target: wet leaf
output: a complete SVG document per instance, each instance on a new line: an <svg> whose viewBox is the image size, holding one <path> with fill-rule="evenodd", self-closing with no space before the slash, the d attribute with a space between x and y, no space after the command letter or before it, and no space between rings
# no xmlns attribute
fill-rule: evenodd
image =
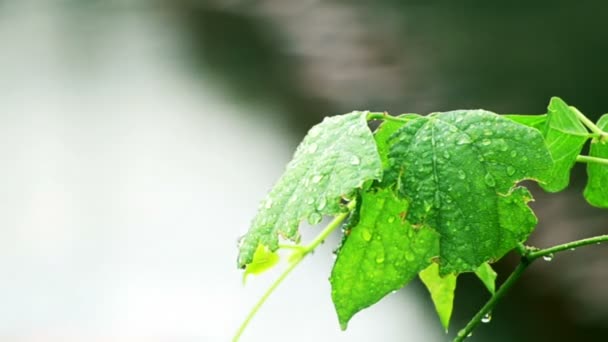
<svg viewBox="0 0 608 342"><path fill-rule="evenodd" d="M349 320L359 311L377 302L391 292L401 288L431 263L431 259L438 255L439 242L437 233L424 226L414 227L404 219L408 204L405 200L396 198L391 190L380 190L376 193L370 192L363 193L358 224L352 228L339 251L330 279L332 287L332 297L342 329L346 329Z"/></svg>
<svg viewBox="0 0 608 342"><path fill-rule="evenodd" d="M483 262L498 259L528 237L538 221L527 205L532 197L525 188L513 188L516 182L526 179L543 180L551 168L552 161L541 134L538 130L519 124L490 112L479 110L461 110L435 114L411 120L391 137L392 144L389 155L391 167L387 172L399 175L395 185L399 194L410 201L410 208L407 218L413 224L423 224L433 228L441 235L441 243L439 268L441 274L475 271Z"/></svg>
<svg viewBox="0 0 608 342"><path fill-rule="evenodd" d="M608 208L608 165L603 165L596 163L588 163L587 166L588 182L584 191L584 195L587 201L594 206L604 208ZM591 144L589 155L593 157L608 159L608 141L595 138ZM597 126L604 131L608 131L608 114L604 114L597 123Z"/></svg>
<svg viewBox="0 0 608 342"><path fill-rule="evenodd" d="M311 128L302 142L298 147L292 160L288 165L285 172L261 204L249 230L245 236L239 249L238 266L243 268L252 261L254 253L260 243L274 252L278 247L279 236L296 242L299 238L298 226L302 220L307 220L312 224L320 223L323 215L334 215L344 210L340 203L341 196L349 194L368 180L381 178L382 167L373 136L367 125L366 112L354 112L349 114L325 118L323 122Z"/></svg>

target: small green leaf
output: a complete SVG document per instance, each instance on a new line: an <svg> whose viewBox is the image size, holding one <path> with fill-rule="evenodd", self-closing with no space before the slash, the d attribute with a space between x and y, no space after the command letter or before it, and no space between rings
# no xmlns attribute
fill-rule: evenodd
<svg viewBox="0 0 608 342"><path fill-rule="evenodd" d="M608 208L608 166L596 163L588 163L587 166L588 182L584 191L584 195L587 201L594 206L602 208ZM608 159L608 141L595 138L592 141L589 154L593 157ZM597 123L597 126L604 131L608 131L608 114L604 114Z"/></svg>
<svg viewBox="0 0 608 342"><path fill-rule="evenodd" d="M495 282L497 277L497 273L492 269L491 265L487 263L482 263L475 271L476 275L482 282L491 294L494 295L495 293Z"/></svg>
<svg viewBox="0 0 608 342"><path fill-rule="evenodd" d="M437 233L424 226L414 227L404 219L408 206L407 201L399 199L389 190L380 190L376 193L370 192L363 193L359 223L353 228L340 249L330 277L332 288L332 297L342 329L346 329L348 323L352 316L361 310L377 302L386 295L401 288L431 263L431 259L438 255L439 242Z"/></svg>
<svg viewBox="0 0 608 342"><path fill-rule="evenodd" d="M420 278L427 288L430 293L437 313L440 319L442 325L446 332L448 331L449 324L453 309L454 293L456 288L457 276L452 274L441 277L439 273L439 267L436 263L432 263L429 267L419 273Z"/></svg>
<svg viewBox="0 0 608 342"><path fill-rule="evenodd" d="M393 143L389 154L391 165L387 173L398 174L396 185L400 195L408 199L411 204L407 219L414 224L426 224L441 234L441 244L439 268L441 274L475 271L484 261L497 260L527 238L536 224L536 218L526 204L532 197L525 188L512 189L516 182L526 179L542 180L551 168L552 160L540 132L487 111L479 110L462 110L435 114L411 120L390 138Z"/></svg>
<svg viewBox="0 0 608 342"><path fill-rule="evenodd" d="M279 261L279 255L271 251L266 247L260 244L256 250L254 254L252 262L248 266L243 274L243 283L245 283L247 276L251 274L258 275L270 269L276 265Z"/></svg>
<svg viewBox="0 0 608 342"><path fill-rule="evenodd" d="M511 120L524 125L543 131L547 120L547 114L539 115L520 115L512 114L510 115L502 115Z"/></svg>
<svg viewBox="0 0 608 342"><path fill-rule="evenodd" d="M299 239L298 227L301 221L306 219L312 224L320 223L323 215L334 215L344 210L340 202L341 197L352 192L366 181L380 178L382 174L382 167L373 136L367 125L366 112L354 112L349 114L325 118L323 122L311 128L297 149L285 172L261 204L248 232L244 237L239 249L238 266L242 268L252 261L254 252L259 244L266 246L272 251L277 250L279 237L295 241Z"/></svg>
<svg viewBox="0 0 608 342"><path fill-rule="evenodd" d="M545 183L541 183L541 187L547 191L552 192L557 192L562 190L568 186L570 177L570 172L576 161L576 158L580 153L585 143L589 136L588 131L578 118L573 110L561 99L556 97L552 98L548 107L548 112L547 121L544 130L545 140L554 161L554 165L550 176Z"/></svg>

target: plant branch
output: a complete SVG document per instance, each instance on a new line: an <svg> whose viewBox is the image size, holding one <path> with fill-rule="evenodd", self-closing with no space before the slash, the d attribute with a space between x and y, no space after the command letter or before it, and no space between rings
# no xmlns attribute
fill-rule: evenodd
<svg viewBox="0 0 608 342"><path fill-rule="evenodd" d="M525 270L530 264L527 258L522 256L522 260L508 278L490 299L477 313L462 330L459 331L453 341L456 342L464 341L472 332L478 324L480 324L483 318L486 314L490 313L499 300L506 294L522 275Z"/></svg>
<svg viewBox="0 0 608 342"><path fill-rule="evenodd" d="M406 119L397 117L389 115L387 112L381 112L383 113L377 112L371 112L367 114L367 119L368 121L375 120L381 120L399 122L407 122L410 120Z"/></svg>
<svg viewBox="0 0 608 342"><path fill-rule="evenodd" d="M595 163L604 165L608 165L608 159L601 158L588 156L582 155L580 155L576 157L576 161L582 163Z"/></svg>
<svg viewBox="0 0 608 342"><path fill-rule="evenodd" d="M530 251L527 255L527 257L530 261L534 261L534 260L544 256L548 256L560 252L570 250L580 247L593 244L599 244L604 242L608 242L608 235L601 235L593 237L570 242L562 244L547 248L534 251Z"/></svg>
<svg viewBox="0 0 608 342"><path fill-rule="evenodd" d="M305 257L305 256L313 251L341 224L355 207L355 201L353 200L347 204L348 211L347 211L336 216L316 238L312 242L305 246L301 246L281 245L281 248L286 248L295 250L294 254L291 255L289 259L289 266L275 281L267 290L254 306L235 334L232 341L237 342L252 319L270 296L276 289Z"/></svg>
<svg viewBox="0 0 608 342"><path fill-rule="evenodd" d="M574 110L573 111L581 122L595 134L599 136L602 139L606 139L607 136L608 138L608 132L605 132L596 125L576 108L571 106L570 109Z"/></svg>
<svg viewBox="0 0 608 342"><path fill-rule="evenodd" d="M505 282L501 286L485 305L481 308L462 330L459 331L453 342L460 342L467 338L471 333L480 323L485 315L491 312L498 302L513 286L522 275L528 266L537 259L546 256L551 256L556 253L569 250L588 245L608 242L608 235L602 235L574 241L542 249L536 249L532 247L526 247L521 244L517 246L517 250L522 256L521 261Z"/></svg>

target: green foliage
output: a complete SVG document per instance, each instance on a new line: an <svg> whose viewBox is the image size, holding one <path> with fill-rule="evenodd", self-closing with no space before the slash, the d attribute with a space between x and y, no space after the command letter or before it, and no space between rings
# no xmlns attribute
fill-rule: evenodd
<svg viewBox="0 0 608 342"><path fill-rule="evenodd" d="M419 273L420 278L427 288L430 294L441 323L446 332L448 331L449 323L453 310L454 294L456 287L457 276L452 274L448 274L442 277L439 272L439 264L433 263L427 268Z"/></svg>
<svg viewBox="0 0 608 342"><path fill-rule="evenodd" d="M238 265L245 268L245 275L261 273L278 262L279 238L294 241L296 245L282 246L292 250L288 269L261 299L238 332L235 340L267 297L294 267L348 217L343 227L343 237L331 275L332 297L341 327L345 329L353 315L407 284L418 274L429 291L442 325L447 330L452 312L457 278L460 273L474 272L492 296L488 302L456 337L456 342L464 339L514 283L529 264L538 258L571 248L608 240L608 236L595 237L540 250L523 245L538 222L528 203L533 198L528 190L517 184L523 180L534 180L549 192L561 191L568 185L571 169L576 161L588 163L589 180L584 196L595 206L608 207L608 130L608 114L596 124L558 98L552 98L545 115L500 115L482 110L460 110L421 116L414 114L392 117L384 113L355 112L326 119L311 129L298 148L286 171L263 202L240 246ZM517 250L523 261L497 291L495 284L497 275L490 265L512 250ZM325 214L336 217L309 245L300 246L298 227L303 219L317 225ZM367 124L369 120L384 120L373 135ZM590 156L579 155L587 139L592 139Z"/></svg>
<svg viewBox="0 0 608 342"><path fill-rule="evenodd" d="M252 261L253 255L259 244L266 246L272 251L277 250L279 236L293 241L299 241L298 227L301 221L307 219L310 224L320 224L323 215L333 215L345 210L340 204L341 197L349 195L367 180L380 178L382 173L381 163L372 135L367 126L366 113L355 112L348 114L327 118L321 123L311 128L297 149L292 161L288 164L285 172L260 206L257 216L253 220L251 228L242 241L237 266L243 267Z"/></svg>
<svg viewBox="0 0 608 342"><path fill-rule="evenodd" d="M373 304L391 292L401 288L431 263L431 259L437 256L439 251L439 235L429 227L414 227L404 219L408 206L407 200L396 198L392 191L378 189L377 193L363 192L359 223L353 228L340 249L331 274L332 294L341 327L345 329L350 318L360 310Z"/></svg>
<svg viewBox="0 0 608 342"><path fill-rule="evenodd" d="M532 196L523 188L513 188L517 181L525 179L542 179L551 166L551 158L538 131L515 123L490 112L477 110L437 113L412 120L392 136L391 141L389 174L397 174L397 191L401 196L410 200L411 204L407 217L413 224L427 224L435 229L441 236L440 264L439 268L442 275L476 270L483 262L497 259L526 239L536 224L536 218L526 205Z"/></svg>
<svg viewBox="0 0 608 342"><path fill-rule="evenodd" d="M604 165L596 163L589 163L587 166L588 182L584 192L585 197L589 203L595 206L603 208L608 208L608 165ZM608 139L600 139L599 137L592 140L590 150L590 156L598 158L608 159ZM608 131L608 114L604 114L600 119L597 124L600 129Z"/></svg>

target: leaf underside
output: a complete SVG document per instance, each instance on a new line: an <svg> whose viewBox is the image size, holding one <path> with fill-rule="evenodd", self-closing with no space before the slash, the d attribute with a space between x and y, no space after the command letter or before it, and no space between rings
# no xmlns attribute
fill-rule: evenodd
<svg viewBox="0 0 608 342"><path fill-rule="evenodd" d="M387 177L395 177L397 192L411 203L407 218L414 225L423 224L434 229L441 235L439 271L441 275L474 271L484 262L498 259L507 252L526 239L536 224L536 218L526 203L532 199L526 188L514 187L516 182L526 179L543 180L550 169L552 160L539 131L483 110L461 110L443 113L437 113L411 120L391 137L390 164Z"/></svg>
<svg viewBox="0 0 608 342"><path fill-rule="evenodd" d="M584 191L584 195L587 201L594 206L602 208L608 208L608 165L604 165L596 163L588 163L587 167L588 181ZM608 141L602 141L596 138L591 143L589 155L593 157L608 159ZM608 114L604 114L597 123L597 126L604 131L608 131Z"/></svg>
<svg viewBox="0 0 608 342"><path fill-rule="evenodd" d="M266 246L273 252L278 248L279 237L295 241L299 239L298 229L300 222L306 219L312 224L320 223L323 215L334 215L344 210L340 203L341 197L350 194L366 181L380 178L382 174L382 167L373 136L367 125L366 112L354 112L349 114L325 118L323 122L311 128L297 149L292 160L288 165L285 172L261 204L248 232L242 239L237 263L239 267L244 267L252 261L254 252L260 244Z"/></svg>
<svg viewBox="0 0 608 342"><path fill-rule="evenodd" d="M406 200L396 198L391 190L378 190L378 192L366 192L362 194L359 221L350 231L339 252L331 274L332 297L342 329L346 329L348 322L355 313L375 303L388 294L401 288L431 263L431 259L437 256L439 251L439 238L436 232L426 226L414 227L405 220L408 204Z"/></svg>

